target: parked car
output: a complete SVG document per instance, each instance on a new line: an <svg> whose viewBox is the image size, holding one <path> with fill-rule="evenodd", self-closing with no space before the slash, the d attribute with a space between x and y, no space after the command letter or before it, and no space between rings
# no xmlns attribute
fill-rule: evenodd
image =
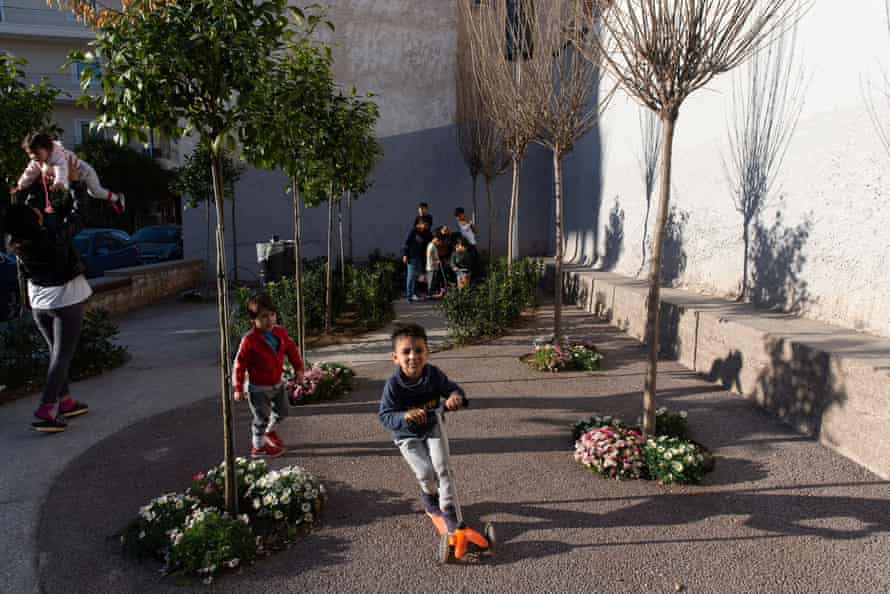
<svg viewBox="0 0 890 594"><path fill-rule="evenodd" d="M17 270L16 259L12 254L0 253L0 321L6 320L15 317L19 304L19 296Z"/></svg>
<svg viewBox="0 0 890 594"><path fill-rule="evenodd" d="M129 236L123 231L112 229L102 229L88 228L83 230L74 237L74 244L86 265L88 279L104 275L106 271L121 268L138 266L140 263L138 251L135 247L129 244Z"/></svg>
<svg viewBox="0 0 890 594"><path fill-rule="evenodd" d="M144 264L155 263L183 258L183 243L181 226L173 225L146 226L133 234L130 240L130 245L135 246L139 253L140 262Z"/></svg>

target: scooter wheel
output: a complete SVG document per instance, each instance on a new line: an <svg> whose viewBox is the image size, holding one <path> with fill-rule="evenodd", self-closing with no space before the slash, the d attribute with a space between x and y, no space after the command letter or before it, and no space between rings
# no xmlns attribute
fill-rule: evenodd
<svg viewBox="0 0 890 594"><path fill-rule="evenodd" d="M449 540L449 536L447 534L443 534L440 539L438 555L440 564L447 564L454 560L453 549Z"/></svg>
<svg viewBox="0 0 890 594"><path fill-rule="evenodd" d="M490 523L486 523L483 529L483 533L485 537L489 544L488 548L481 553L486 556L494 555L496 544L496 533L494 525Z"/></svg>

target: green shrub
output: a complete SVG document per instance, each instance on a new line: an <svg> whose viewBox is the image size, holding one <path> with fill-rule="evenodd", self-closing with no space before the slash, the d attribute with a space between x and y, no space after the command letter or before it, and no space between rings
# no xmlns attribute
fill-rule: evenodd
<svg viewBox="0 0 890 594"><path fill-rule="evenodd" d="M48 348L31 316L9 321L0 333L0 384L12 389L29 386L37 387L45 380L49 358ZM79 341L68 376L73 380L83 379L123 365L130 358L126 347L116 344L115 340L119 332L106 310L94 309L86 311Z"/></svg>
<svg viewBox="0 0 890 594"><path fill-rule="evenodd" d="M573 426L572 431L572 439L573 443L579 439L582 435L595 428L606 427L612 427L618 429L623 429L627 427L620 418L607 415L602 415L595 413L587 419L578 420Z"/></svg>
<svg viewBox="0 0 890 594"><path fill-rule="evenodd" d="M659 407L656 411L656 420L655 435L672 437L684 440L690 439L687 418L687 413L684 409L678 412L674 412L665 407ZM639 417L637 421L638 425L642 426L642 417Z"/></svg>
<svg viewBox="0 0 890 594"><path fill-rule="evenodd" d="M223 508L225 504L224 464L221 464L204 472L200 472L192 477L192 484L188 490L188 494L200 500L203 506ZM264 460L248 460L243 457L237 457L235 461L235 470L237 487L240 503L240 509L244 509L250 502L246 494L256 481L268 472L268 466Z"/></svg>
<svg viewBox="0 0 890 594"><path fill-rule="evenodd" d="M172 530L170 537L172 541L168 559L168 570L201 575L209 583L217 572L225 568L234 568L243 563L252 561L256 554L256 542L249 525L249 517L245 515L234 518L214 508L200 508L192 511L181 528Z"/></svg>
<svg viewBox="0 0 890 594"><path fill-rule="evenodd" d="M379 261L367 267L347 266L348 284L347 300L356 308L359 319L370 325L381 325L390 319L393 315L393 302L398 295L395 289L396 265L388 261Z"/></svg>
<svg viewBox="0 0 890 594"><path fill-rule="evenodd" d="M593 344L572 344L565 340L557 342L551 338L544 340L536 340L534 353L524 359L529 366L536 370L553 372L564 371L590 371L599 369L604 357Z"/></svg>
<svg viewBox="0 0 890 594"><path fill-rule="evenodd" d="M663 484L678 484L699 483L706 471L705 456L701 447L687 440L662 435L658 437L648 439L644 448L644 455L646 463L646 470L648 478L659 481Z"/></svg>
<svg viewBox="0 0 890 594"><path fill-rule="evenodd" d="M500 335L511 325L517 321L524 310L537 307L536 295L543 269L541 261L526 259L514 262L512 273L507 273L506 259L499 259L490 268L486 276L473 282L470 287L460 290L452 287L438 304L448 323L450 337L457 343L465 343Z"/></svg>
<svg viewBox="0 0 890 594"><path fill-rule="evenodd" d="M108 311L103 309L93 309L87 311L84 320L79 343L71 365L70 377L75 380L100 374L105 370L113 369L122 365L128 361L130 357L127 348L114 343L119 333L117 326L111 321Z"/></svg>
<svg viewBox="0 0 890 594"><path fill-rule="evenodd" d="M258 479L247 494L249 501L248 509L253 518L254 529L263 534L267 540L272 539L276 544L292 540L297 534L298 526L312 526L316 521L324 503L324 488L314 476L298 466L290 466L266 474Z"/></svg>
<svg viewBox="0 0 890 594"><path fill-rule="evenodd" d="M288 367L285 375L287 379L285 388L289 401L293 405L299 405L317 401L330 400L351 391L355 372L347 366L337 363L319 362L306 369L303 375L302 382L297 383L292 370Z"/></svg>
<svg viewBox="0 0 890 594"><path fill-rule="evenodd" d="M169 532L182 527L188 517L200 503L198 499L189 495L171 493L156 498L140 509L139 516L128 525L121 537L121 541L125 551L136 558L153 557L163 561L171 545Z"/></svg>

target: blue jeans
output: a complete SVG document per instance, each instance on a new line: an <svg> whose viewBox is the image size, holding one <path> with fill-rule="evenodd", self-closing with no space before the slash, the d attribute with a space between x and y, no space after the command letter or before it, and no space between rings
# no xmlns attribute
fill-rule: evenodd
<svg viewBox="0 0 890 594"><path fill-rule="evenodd" d="M409 260L407 264L407 285L406 289L408 302L412 300L415 294L415 284L418 270L422 268L420 263Z"/></svg>

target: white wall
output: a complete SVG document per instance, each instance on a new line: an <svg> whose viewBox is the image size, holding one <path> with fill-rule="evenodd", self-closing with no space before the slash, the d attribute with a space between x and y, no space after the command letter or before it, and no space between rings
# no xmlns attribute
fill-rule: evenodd
<svg viewBox="0 0 890 594"><path fill-rule="evenodd" d="M885 198L890 192L890 159L879 142L865 108L860 80L877 77L882 66L890 71L890 41L882 0L857 0L854 5L840 10L836 2L817 0L799 24L798 52L809 78L803 113L777 181L774 204L761 218L768 229L781 212L781 228L790 234L775 241L775 257L761 261L773 293L803 296L802 309L806 316L890 337L890 276L886 272L890 218ZM709 88L697 92L682 108L675 140L672 203L689 214L681 242L687 265L675 284L708 293L736 295L742 275L741 216L735 212L720 156L728 156L727 131L731 105L732 77L743 73L743 69L716 79ZM578 260L603 261L609 216L617 201L624 213L623 242L614 271L632 275L639 269L645 204L642 178L638 162L640 143L637 105L619 92L603 119L601 128L582 143L583 156L568 163L572 173L566 189L567 207L596 220L598 252L594 254L583 225L569 234L569 254L573 242L580 241L586 246ZM597 167L602 165L602 190L597 192ZM798 249L788 242L792 233L798 240ZM890 110L884 108L881 113L890 123ZM602 144L601 164L596 160Z"/></svg>

